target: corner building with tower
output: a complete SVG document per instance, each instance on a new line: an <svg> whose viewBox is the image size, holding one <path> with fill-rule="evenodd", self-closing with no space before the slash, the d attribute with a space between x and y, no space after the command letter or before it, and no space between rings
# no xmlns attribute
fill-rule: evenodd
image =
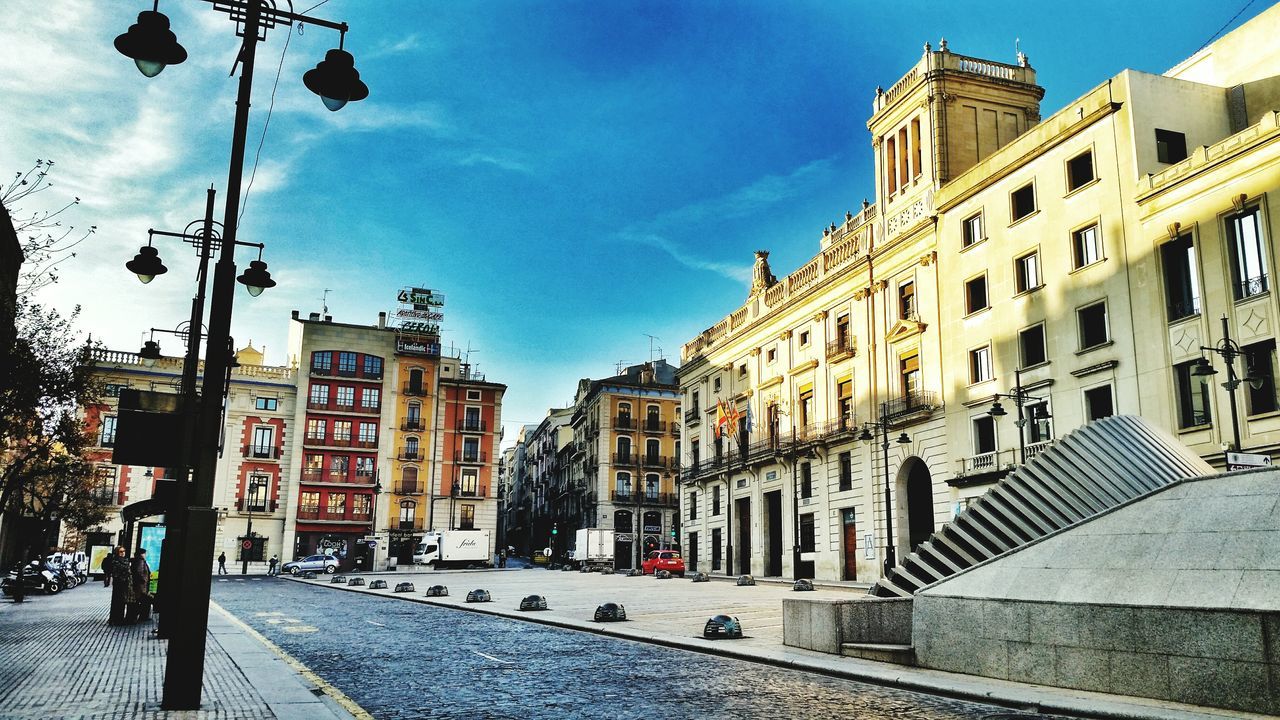
<svg viewBox="0 0 1280 720"><path fill-rule="evenodd" d="M777 278L760 250L746 302L684 345L678 379L682 406L681 527L690 570L871 582L1003 477L1074 428L1112 414L1137 414L1155 422L1217 467L1267 464L1280 446L1280 406L1276 386L1275 217L1269 206L1280 183L1280 50L1270 40L1280 28L1280 7L1273 7L1162 75L1125 69L1046 118L1041 117L1042 88L1025 54L1008 64L960 55L942 41L887 90L876 88L868 122L876 169L874 198L824 228L816 256L785 277ZM731 430L720 421L722 402L740 419Z"/></svg>

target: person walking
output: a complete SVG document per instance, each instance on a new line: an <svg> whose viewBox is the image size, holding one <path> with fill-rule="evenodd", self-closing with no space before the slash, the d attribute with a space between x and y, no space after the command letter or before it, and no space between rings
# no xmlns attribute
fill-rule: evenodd
<svg viewBox="0 0 1280 720"><path fill-rule="evenodd" d="M139 548L129 566L129 578L133 591L133 599L128 606L125 618L126 625L142 621L150 620L151 610L150 576L151 571L146 559L146 552L145 548Z"/></svg>
<svg viewBox="0 0 1280 720"><path fill-rule="evenodd" d="M278 574L277 570L278 560L278 556L273 554L269 560L268 576L275 576Z"/></svg>
<svg viewBox="0 0 1280 720"><path fill-rule="evenodd" d="M116 626L127 624L126 609L134 600L130 566L124 546L116 546L113 556L103 563L109 570L112 581L112 596L110 608L109 625Z"/></svg>
<svg viewBox="0 0 1280 720"><path fill-rule="evenodd" d="M218 563L218 575L227 575L226 564L226 557L225 552L221 552L217 559Z"/></svg>

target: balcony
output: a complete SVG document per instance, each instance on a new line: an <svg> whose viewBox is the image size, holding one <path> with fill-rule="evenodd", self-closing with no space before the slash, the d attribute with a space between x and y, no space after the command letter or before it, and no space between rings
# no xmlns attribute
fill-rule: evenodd
<svg viewBox="0 0 1280 720"><path fill-rule="evenodd" d="M418 481L397 481L393 487L394 494L401 495L418 495L425 493L425 483Z"/></svg>
<svg viewBox="0 0 1280 720"><path fill-rule="evenodd" d="M646 421L642 424L641 429L644 433L657 434L663 434L666 432L668 423L666 421L646 419Z"/></svg>
<svg viewBox="0 0 1280 720"><path fill-rule="evenodd" d="M396 520L390 523L387 530L398 530L421 531L424 527L424 521L420 518L416 518L409 520Z"/></svg>
<svg viewBox="0 0 1280 720"><path fill-rule="evenodd" d="M374 485L375 480L373 473L365 471L357 471L353 474L346 472L311 468L301 470L301 483L324 484Z"/></svg>
<svg viewBox="0 0 1280 720"><path fill-rule="evenodd" d="M482 464L488 462L486 453L482 451L471 452L463 451L456 451L454 457L454 463L471 463Z"/></svg>
<svg viewBox="0 0 1280 720"><path fill-rule="evenodd" d="M246 498L237 498L235 504L236 510L240 512L257 513L275 513L278 504L274 501L265 501L254 503L249 503Z"/></svg>
<svg viewBox="0 0 1280 720"><path fill-rule="evenodd" d="M420 397L426 397L430 395L428 389L420 385L415 385L411 383L406 383L403 387L403 394L407 396Z"/></svg>
<svg viewBox="0 0 1280 720"><path fill-rule="evenodd" d="M616 466L634 466L638 464L638 456L635 454L624 454L614 453L612 456L612 464Z"/></svg>
<svg viewBox="0 0 1280 720"><path fill-rule="evenodd" d="M665 469L668 464L668 457L659 455L646 455L640 456L640 463L643 467L648 468Z"/></svg>
<svg viewBox="0 0 1280 720"><path fill-rule="evenodd" d="M681 426L674 422L670 424L670 430L672 437L677 438L681 438Z"/></svg>
<svg viewBox="0 0 1280 720"><path fill-rule="evenodd" d="M628 415L620 415L613 418L613 428L621 430L632 430L636 427L634 418Z"/></svg>
<svg viewBox="0 0 1280 720"><path fill-rule="evenodd" d="M420 461L424 459L424 452L417 446L399 448L397 455L397 459L404 461Z"/></svg>
<svg viewBox="0 0 1280 720"><path fill-rule="evenodd" d="M679 503L679 496L675 493L636 493L629 491L616 489L611 491L610 497L612 502L622 504L636 504L649 507L677 507Z"/></svg>
<svg viewBox="0 0 1280 720"><path fill-rule="evenodd" d="M830 362L837 362L844 359L850 358L856 355L856 342L852 336L848 336L826 343L826 359Z"/></svg>
<svg viewBox="0 0 1280 720"><path fill-rule="evenodd" d="M684 412L684 420L686 425L694 425L699 423L701 418L701 413L700 408L696 407Z"/></svg>
<svg viewBox="0 0 1280 720"><path fill-rule="evenodd" d="M420 418L413 418L403 421L400 427L401 431L407 431L420 432L425 430L425 421Z"/></svg>
<svg viewBox="0 0 1280 720"><path fill-rule="evenodd" d="M459 482L453 482L449 488L449 493L451 497L468 498L488 498L488 484L480 483L469 487L463 483Z"/></svg>
<svg viewBox="0 0 1280 720"><path fill-rule="evenodd" d="M320 520L320 511L316 508L299 508L297 515L297 520Z"/></svg>
<svg viewBox="0 0 1280 720"><path fill-rule="evenodd" d="M1025 448L1025 457L1028 461L1045 450L1053 444L1054 440L1046 440L1027 444Z"/></svg>
<svg viewBox="0 0 1280 720"><path fill-rule="evenodd" d="M457 427L458 432L482 433L487 431L487 422L480 419L463 419L458 422Z"/></svg>
<svg viewBox="0 0 1280 720"><path fill-rule="evenodd" d="M890 423L906 423L928 418L933 411L941 407L938 394L932 391L916 391L888 401L881 403L881 417L883 421Z"/></svg>
<svg viewBox="0 0 1280 720"><path fill-rule="evenodd" d="M322 402L310 400L307 403L307 409L311 411L331 413L354 414L373 415L382 413L380 404L376 405L368 406L362 404L358 405L353 403L348 404L328 401Z"/></svg>
<svg viewBox="0 0 1280 720"><path fill-rule="evenodd" d="M243 448L243 458L264 459L278 460L280 456L281 452L280 448L269 446L244 445Z"/></svg>

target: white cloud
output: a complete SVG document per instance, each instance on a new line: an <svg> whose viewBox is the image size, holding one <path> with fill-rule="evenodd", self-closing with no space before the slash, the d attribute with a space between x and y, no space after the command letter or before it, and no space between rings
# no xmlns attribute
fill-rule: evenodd
<svg viewBox="0 0 1280 720"><path fill-rule="evenodd" d="M532 170L525 164L506 155L492 152L473 151L460 159L457 164L465 166L490 165L501 169L524 174L532 174ZM508 151L500 151L500 153L505 153Z"/></svg>

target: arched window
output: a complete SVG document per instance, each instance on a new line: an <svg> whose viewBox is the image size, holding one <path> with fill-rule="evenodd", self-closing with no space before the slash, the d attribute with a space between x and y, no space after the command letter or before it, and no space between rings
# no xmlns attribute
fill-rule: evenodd
<svg viewBox="0 0 1280 720"><path fill-rule="evenodd" d="M401 528L412 528L414 523L416 511L416 501L409 499L405 499L400 501L399 505L400 509L399 514L399 519Z"/></svg>
<svg viewBox="0 0 1280 720"><path fill-rule="evenodd" d="M409 424L418 425L421 421L421 403L414 401L408 404L407 409L407 420Z"/></svg>
<svg viewBox="0 0 1280 720"><path fill-rule="evenodd" d="M660 441L652 438L646 441L645 463L654 464L658 462L660 457Z"/></svg>
<svg viewBox="0 0 1280 720"><path fill-rule="evenodd" d="M655 473L650 473L645 476L645 499L652 501L658 499L659 489L659 475Z"/></svg>
<svg viewBox="0 0 1280 720"><path fill-rule="evenodd" d="M615 500L626 501L631 500L631 477L629 472L618 472L616 476L615 495Z"/></svg>
<svg viewBox="0 0 1280 720"><path fill-rule="evenodd" d="M661 411L659 405L651 404L646 407L646 430L651 431L659 431L661 419L660 413Z"/></svg>
<svg viewBox="0 0 1280 720"><path fill-rule="evenodd" d="M419 459L419 438L410 436L406 440L405 459Z"/></svg>
<svg viewBox="0 0 1280 720"><path fill-rule="evenodd" d="M629 462L629 457L632 452L632 441L630 437L622 436L617 439L617 448L618 462L624 463Z"/></svg>
<svg viewBox="0 0 1280 720"><path fill-rule="evenodd" d="M400 492L404 494L419 493L418 482L418 468L414 467L405 467L402 471L402 484Z"/></svg>

